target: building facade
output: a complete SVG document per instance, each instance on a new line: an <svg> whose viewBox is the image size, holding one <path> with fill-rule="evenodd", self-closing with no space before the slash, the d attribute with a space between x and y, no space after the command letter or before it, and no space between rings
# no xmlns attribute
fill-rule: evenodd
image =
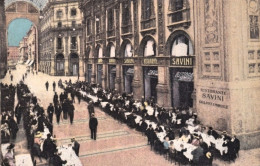
<svg viewBox="0 0 260 166"><path fill-rule="evenodd" d="M259 0L236 0L236 2L219 0L91 0L80 0L79 6L84 15L83 27L84 45L84 67L85 79L89 82L100 84L104 89L115 89L120 92L133 93L135 99L141 99L143 95L145 99L154 98L160 106L170 109L177 107L191 107L197 111L200 120L204 125L211 126L218 130L225 130L232 134L236 134L242 141L242 148L259 147L260 130L259 126L260 120L260 112L257 100L260 96L259 55ZM249 110L252 117L245 116ZM240 101L245 101L245 103L236 104ZM233 3L240 3L239 7Z"/></svg>
<svg viewBox="0 0 260 166"><path fill-rule="evenodd" d="M28 48L27 41L28 37L26 36L20 41L19 45L19 49L20 59L18 59L22 62L26 62L28 59Z"/></svg>
<svg viewBox="0 0 260 166"><path fill-rule="evenodd" d="M0 1L0 70L1 78L3 78L4 77L7 70L7 50L6 33L6 23L5 6L5 0L1 0L3 1Z"/></svg>
<svg viewBox="0 0 260 166"><path fill-rule="evenodd" d="M10 62L17 63L19 59L20 55L19 51L19 47L17 46L9 46L8 49L8 54L7 61Z"/></svg>
<svg viewBox="0 0 260 166"><path fill-rule="evenodd" d="M41 15L40 26L40 36L39 40L41 44L40 45L40 70L46 73L51 75L64 76L76 76L83 75L82 46L81 46L83 38L82 37L82 14L78 7L78 0L50 0L47 4L43 10Z"/></svg>

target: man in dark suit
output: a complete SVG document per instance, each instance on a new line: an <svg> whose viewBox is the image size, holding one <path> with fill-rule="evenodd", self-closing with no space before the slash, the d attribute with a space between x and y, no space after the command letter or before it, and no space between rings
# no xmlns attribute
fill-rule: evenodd
<svg viewBox="0 0 260 166"><path fill-rule="evenodd" d="M215 130L214 131L212 127L209 127L208 135L212 135L216 140L219 136L219 135Z"/></svg>
<svg viewBox="0 0 260 166"><path fill-rule="evenodd" d="M93 114L92 112L91 117L89 121L89 125L91 132L91 139L97 140L96 139L96 135L98 123L97 118L95 118L94 112Z"/></svg>
<svg viewBox="0 0 260 166"><path fill-rule="evenodd" d="M78 157L79 155L80 144L74 139L76 138L72 138L71 140L72 144L72 148L75 152Z"/></svg>
<svg viewBox="0 0 260 166"><path fill-rule="evenodd" d="M88 106L89 117L90 116L91 118L92 113L96 113L94 111L94 107L92 102L90 102Z"/></svg>
<svg viewBox="0 0 260 166"><path fill-rule="evenodd" d="M53 118L54 108L52 104L51 102L47 109L48 117L50 122L52 123L53 122Z"/></svg>
<svg viewBox="0 0 260 166"><path fill-rule="evenodd" d="M70 122L72 125L74 117L74 111L75 109L72 102L72 100L69 105L68 113L70 118Z"/></svg>

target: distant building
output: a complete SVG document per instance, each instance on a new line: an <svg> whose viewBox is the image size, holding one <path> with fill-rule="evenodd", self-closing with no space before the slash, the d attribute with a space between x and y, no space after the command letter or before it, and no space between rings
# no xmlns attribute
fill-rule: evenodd
<svg viewBox="0 0 260 166"><path fill-rule="evenodd" d="M28 48L27 41L28 37L27 36L25 37L20 41L19 45L19 49L20 59L22 62L26 62L28 59Z"/></svg>
<svg viewBox="0 0 260 166"><path fill-rule="evenodd" d="M28 66L30 66L32 69L37 70L38 68L38 45L37 41L38 43L37 36L37 30L35 26L31 26L30 30L27 33L27 41L26 39L27 47L27 56L29 61Z"/></svg>
<svg viewBox="0 0 260 166"><path fill-rule="evenodd" d="M78 0L50 0L44 8L41 14L40 27L40 35L39 39L40 45L40 70L48 74L53 75L58 75L62 76L65 75L74 76L83 75L83 62L82 58L83 54L82 49L83 40L82 33L82 14L78 7Z"/></svg>
<svg viewBox="0 0 260 166"><path fill-rule="evenodd" d="M19 46L9 46L8 49L8 54L7 61L10 62L17 63L20 57Z"/></svg>
<svg viewBox="0 0 260 166"><path fill-rule="evenodd" d="M7 51L6 34L6 23L5 6L5 0L1 0L0 3L0 74L2 79L4 77L7 70Z"/></svg>

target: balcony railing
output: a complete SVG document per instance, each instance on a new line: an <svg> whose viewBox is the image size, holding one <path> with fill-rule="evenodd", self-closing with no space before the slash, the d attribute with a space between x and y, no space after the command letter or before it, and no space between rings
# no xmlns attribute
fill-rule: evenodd
<svg viewBox="0 0 260 166"><path fill-rule="evenodd" d="M178 26L182 26L187 27L190 25L190 10L189 8L185 8L180 10L170 12L169 14L168 12L168 28L171 29L174 27Z"/></svg>
<svg viewBox="0 0 260 166"><path fill-rule="evenodd" d="M129 25L123 25L121 26L122 34L131 33L132 31L132 25L131 24Z"/></svg>
<svg viewBox="0 0 260 166"><path fill-rule="evenodd" d="M156 26L156 22L154 21L157 19L153 18L149 18L151 19L141 20L141 29L148 29Z"/></svg>

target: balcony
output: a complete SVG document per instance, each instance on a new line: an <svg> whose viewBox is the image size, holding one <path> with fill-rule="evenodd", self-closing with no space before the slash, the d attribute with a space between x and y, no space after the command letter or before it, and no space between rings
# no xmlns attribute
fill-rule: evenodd
<svg viewBox="0 0 260 166"><path fill-rule="evenodd" d="M168 26L167 26L170 31L174 30L173 29L173 28L180 27L188 28L189 27L191 23L190 18L190 10L189 8L185 8L183 9L169 12L168 15Z"/></svg>

